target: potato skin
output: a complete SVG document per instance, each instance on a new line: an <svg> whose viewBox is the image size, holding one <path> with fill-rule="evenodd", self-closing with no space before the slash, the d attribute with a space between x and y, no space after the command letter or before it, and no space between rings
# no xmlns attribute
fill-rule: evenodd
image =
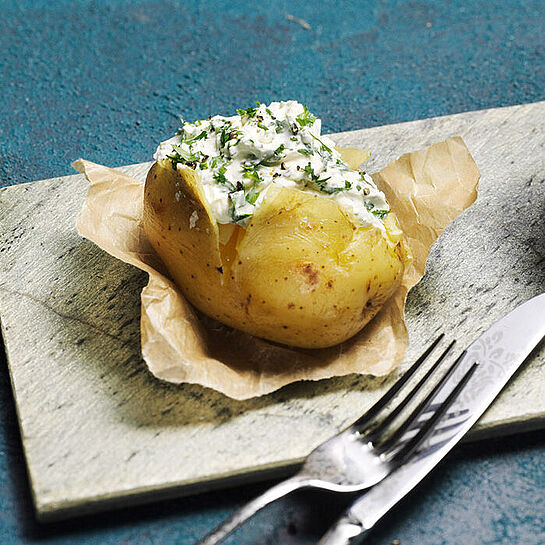
<svg viewBox="0 0 545 545"><path fill-rule="evenodd" d="M144 194L143 224L147 237L165 264L172 278L187 299L200 310L224 323L257 336L288 345L309 348L329 347L350 338L372 319L401 283L406 255L394 215L389 213L387 235L374 227L363 227L356 218L333 201L316 194L288 188L272 188L246 227L216 225L195 174L190 168L181 165L175 171L169 161L154 164L147 176Z"/></svg>

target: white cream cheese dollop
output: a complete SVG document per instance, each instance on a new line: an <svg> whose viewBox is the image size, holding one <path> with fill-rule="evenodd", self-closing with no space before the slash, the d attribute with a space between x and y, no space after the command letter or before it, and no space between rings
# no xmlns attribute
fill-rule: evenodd
<svg viewBox="0 0 545 545"><path fill-rule="evenodd" d="M374 226L384 230L383 218L390 211L384 195L376 186L368 174L352 170L342 161L331 140L321 134L321 121L313 116L304 106L295 101L284 101L236 111L238 115L230 117L216 116L192 123L184 122L182 127L174 137L160 144L154 156L156 161L169 160L174 168L190 168L199 173L204 193L213 215L218 223L236 223L245 226L272 186L283 186L316 193L333 200L356 216L363 226Z"/></svg>

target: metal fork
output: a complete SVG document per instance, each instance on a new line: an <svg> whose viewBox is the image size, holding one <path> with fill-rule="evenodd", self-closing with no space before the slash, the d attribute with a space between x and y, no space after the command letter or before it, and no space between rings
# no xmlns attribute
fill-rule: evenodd
<svg viewBox="0 0 545 545"><path fill-rule="evenodd" d="M274 486L244 506L200 541L197 545L215 545L220 542L244 522L265 506L295 490L303 488L316 488L339 492L351 492L363 490L376 484L401 465L424 442L455 399L467 381L468 377L462 379L449 397L441 403L433 404L433 400L466 354L461 354L428 394L396 428L393 422L401 419L400 415L418 393L430 382L430 378L453 347L455 341L451 342L436 361L405 397L389 412L385 411L390 403L421 366L445 335L440 335L408 370L371 409L345 430L320 445L308 456L299 472L292 477ZM432 415L419 425L419 417L425 413ZM418 430L410 439L405 439L412 429ZM388 413L381 419L384 412Z"/></svg>

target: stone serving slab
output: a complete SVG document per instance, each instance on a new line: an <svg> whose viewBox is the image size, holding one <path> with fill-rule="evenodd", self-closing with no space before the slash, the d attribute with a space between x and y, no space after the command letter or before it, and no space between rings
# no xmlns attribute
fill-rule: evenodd
<svg viewBox="0 0 545 545"><path fill-rule="evenodd" d="M81 174L0 189L0 318L35 506L39 519L53 519L116 505L178 495L286 473L319 443L346 426L379 398L398 373L382 379L351 376L317 382L296 383L263 398L240 402L199 386L166 384L155 379L146 369L139 352L139 294L147 279L144 273L118 261L77 235L74 224L88 186ZM432 249L425 279L409 294L407 317L411 341L407 363L415 358L438 329L466 344L504 313L545 289L545 102L526 105L468 113L332 135L338 144L372 151L367 170L376 171L402 154L456 135L462 135L482 172L479 199L448 228ZM537 428L545 424L545 348L542 344L469 435L469 439ZM143 179L149 164L122 167L123 171Z"/></svg>

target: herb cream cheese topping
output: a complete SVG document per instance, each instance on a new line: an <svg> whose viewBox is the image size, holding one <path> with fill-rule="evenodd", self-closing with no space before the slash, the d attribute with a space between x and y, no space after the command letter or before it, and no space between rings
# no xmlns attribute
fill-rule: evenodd
<svg viewBox="0 0 545 545"><path fill-rule="evenodd" d="M230 117L216 116L192 123L185 122L174 137L160 144L154 156L157 161L169 161L174 169L191 168L199 173L203 189L213 215L218 223L235 223L245 226L273 184L316 193L333 200L345 209L353 213L364 226L374 226L384 230L383 220L389 210L384 194L377 189L370 175L350 169L341 159L329 137L320 135L321 121L311 114L306 107L295 101L272 102L267 106L257 103L256 107L237 111L238 115Z"/></svg>

